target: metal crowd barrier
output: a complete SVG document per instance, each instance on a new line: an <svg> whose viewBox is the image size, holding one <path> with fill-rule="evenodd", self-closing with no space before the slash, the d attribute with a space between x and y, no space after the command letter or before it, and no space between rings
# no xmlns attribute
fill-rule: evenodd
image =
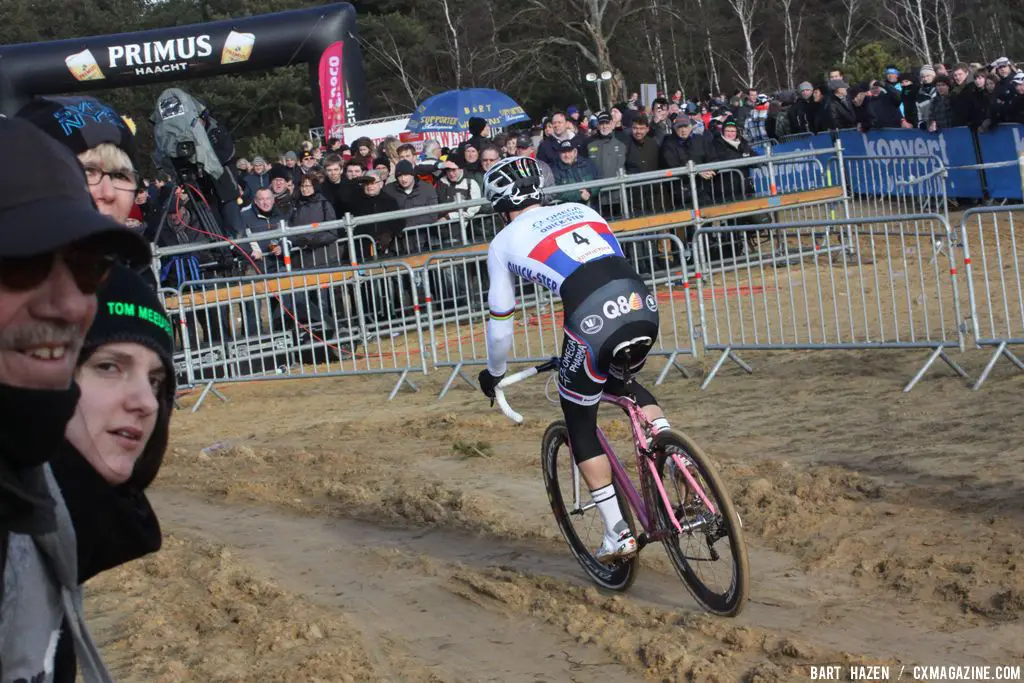
<svg viewBox="0 0 1024 683"><path fill-rule="evenodd" d="M700 165L691 164L685 167L545 188L545 195L551 196L582 189L596 190L599 194L597 206L605 208L605 197L618 197L619 214L605 216L610 220L684 209L699 210L722 202L741 201L754 196L748 178L764 165L770 173L789 164L821 165L821 159L843 155L838 143L834 149L814 150ZM339 232L337 260L342 263L364 262L370 246L360 243L370 238L359 234L359 228L384 222L431 219L444 215L457 217L430 222L398 237L399 249L421 243L423 234L430 245L432 232L451 240L457 236L461 246L484 243L490 240L501 226L500 217L485 211L486 200L480 199L357 217L347 215L335 221L305 226L287 226L238 238L237 243L248 250L250 242L282 242L328 230ZM231 249L231 244L221 242L154 248L157 272L165 259ZM265 266L259 270L287 272L296 250L288 249L288 259L264 255ZM697 185L695 175L712 170L717 174L712 181ZM292 260L290 267L294 270L300 266ZM349 258L343 257L347 246ZM199 278L183 277L181 281Z"/></svg>
<svg viewBox="0 0 1024 683"><path fill-rule="evenodd" d="M1024 234L1017 235L1014 213L1024 212L1024 205L972 209L964 212L960 225L970 310L970 326L977 348L996 347L994 352L971 389L977 390L985 382L1000 357L1005 357L1019 369L1024 370L1024 363L1009 349L1010 345L1024 344L1024 290L1022 266L1024 259Z"/></svg>
<svg viewBox="0 0 1024 683"><path fill-rule="evenodd" d="M948 171L940 158L936 156L903 156L899 157L855 156L846 155L843 160L848 192L853 204L851 213L862 216L890 216L929 213L938 214L948 219L947 182Z"/></svg>
<svg viewBox="0 0 1024 683"><path fill-rule="evenodd" d="M192 411L198 410L215 385L246 381L377 374L399 374L388 400L393 399L404 383L417 390L408 375L414 371L426 372L419 301L413 270L403 262L379 262L367 267L347 267L185 282L171 301L180 323L181 367L187 386L205 386Z"/></svg>
<svg viewBox="0 0 1024 683"><path fill-rule="evenodd" d="M737 353L745 350L894 349L933 349L925 364L903 390L910 391L938 358L964 378L968 375L947 355L946 349L965 347L954 255L934 249L935 242L949 242L949 223L939 214L920 214L895 217L874 217L835 221L813 221L784 225L748 225L732 227L702 227L696 231L698 298L705 350L722 352L701 387L707 387L727 360L732 360L749 374L753 370Z"/></svg>
<svg viewBox="0 0 1024 683"><path fill-rule="evenodd" d="M486 364L486 329L489 312L487 304L488 279L485 254L464 254L430 257L420 271L427 311L426 318L433 367L451 369L439 397L443 398L457 379L461 378L472 387L477 385L463 371L464 367ZM667 358L656 382L662 384L672 367L689 376L678 360L680 356L699 356L693 340L693 315L690 292L691 287L683 242L675 235L658 234L621 239L624 252L647 283L661 310L661 332L652 356ZM539 285L517 278L517 320L509 363L538 362L561 353L562 309L557 298Z"/></svg>

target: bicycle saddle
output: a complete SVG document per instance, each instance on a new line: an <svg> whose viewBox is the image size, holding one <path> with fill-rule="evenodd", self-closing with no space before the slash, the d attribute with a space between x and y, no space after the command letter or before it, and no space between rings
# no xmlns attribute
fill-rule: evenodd
<svg viewBox="0 0 1024 683"><path fill-rule="evenodd" d="M648 336L640 336L627 341L622 342L614 347L612 354L614 364L620 367L628 367L630 363L630 359L642 355L640 352L653 345L653 339Z"/></svg>

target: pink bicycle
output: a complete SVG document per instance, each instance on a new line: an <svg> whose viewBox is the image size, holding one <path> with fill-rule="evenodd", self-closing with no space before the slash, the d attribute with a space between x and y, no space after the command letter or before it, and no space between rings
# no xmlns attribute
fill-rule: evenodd
<svg viewBox="0 0 1024 683"><path fill-rule="evenodd" d="M611 565L600 563L591 551L600 545L604 526L569 449L568 431L564 420L552 421L542 439L542 466L545 484L554 514L565 540L582 568L598 586L625 592L635 580L639 566L639 551L650 542L661 541L675 570L692 596L708 611L723 616L735 616L744 608L748 590L748 563L741 522L717 472L703 451L687 435L668 429L652 437L652 428L632 396L618 397L605 394L601 402L615 404L627 414L631 425L640 484L640 494L599 427L597 435L609 458L622 514L638 543L638 553ZM541 373L557 370L559 359L555 359L508 376L497 385L495 398L504 415L520 425L524 418L510 407L502 391L511 385ZM617 367L630 367L627 350ZM633 512L644 530L638 534ZM627 388L633 379L626 377Z"/></svg>

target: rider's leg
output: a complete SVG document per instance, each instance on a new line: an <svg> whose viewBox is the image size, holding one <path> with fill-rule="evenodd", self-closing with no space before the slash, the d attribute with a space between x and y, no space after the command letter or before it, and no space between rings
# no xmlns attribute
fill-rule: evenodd
<svg viewBox="0 0 1024 683"><path fill-rule="evenodd" d="M653 394L637 381L634 376L630 390L646 418L652 424L654 435L670 427L669 423ZM622 378L622 371L613 365L609 370L608 378L605 387L605 393L617 396L621 396L627 391ZM636 372L643 367L642 361L633 367L632 372Z"/></svg>
<svg viewBox="0 0 1024 683"><path fill-rule="evenodd" d="M598 559L610 559L630 555L636 551L636 541L623 517L612 481L612 475L610 463L596 436L598 404L582 405L561 397L561 403L569 434L570 445L574 459L597 507L605 527L603 544L597 551Z"/></svg>

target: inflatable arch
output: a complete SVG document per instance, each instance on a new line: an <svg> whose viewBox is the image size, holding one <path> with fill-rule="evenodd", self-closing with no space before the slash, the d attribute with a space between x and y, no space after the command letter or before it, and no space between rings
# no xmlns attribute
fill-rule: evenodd
<svg viewBox="0 0 1024 683"><path fill-rule="evenodd" d="M0 47L0 113L13 116L32 96L66 94L269 69L295 63L308 63L315 110L324 122L325 135L341 137L341 126L366 118L368 103L360 48L356 36L356 12L350 4L342 3L231 20L111 35Z"/></svg>

